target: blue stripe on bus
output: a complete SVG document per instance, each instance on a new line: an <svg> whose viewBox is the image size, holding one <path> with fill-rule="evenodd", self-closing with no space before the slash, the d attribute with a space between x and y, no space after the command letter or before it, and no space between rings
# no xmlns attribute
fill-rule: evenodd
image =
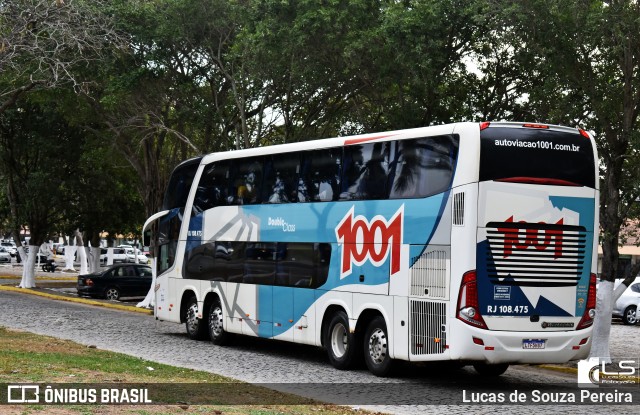
<svg viewBox="0 0 640 415"><path fill-rule="evenodd" d="M445 192L425 199L382 201L355 201L351 203L342 202L307 204L288 204L285 216L282 207L277 205L244 206L245 213L258 217L261 224L260 241L297 242L332 242L331 266L326 283L317 290L277 286L269 287L257 286L258 304L258 318L265 321L271 320L273 330L268 329L261 323L258 335L262 337L277 336L292 328L317 299L329 291L342 286L354 284L373 286L387 284L389 279L390 255L378 268L368 261L359 266L354 264L350 275L340 279L340 264L342 260L342 252L336 241L335 228L353 206L355 216L361 215L370 220L378 214L388 220L404 205L404 215L403 244L412 244L410 258L419 255L424 250L433 236L444 211L449 193ZM365 275L364 282L360 282L360 275ZM291 231L290 225L295 225L295 232ZM281 326L273 326L273 322L279 322ZM430 217L428 212L438 212ZM271 302L266 297L272 297Z"/></svg>
<svg viewBox="0 0 640 415"><path fill-rule="evenodd" d="M576 299L576 316L582 316L586 308L586 302L588 294L593 250L594 235L598 230L592 228L595 221L595 199L591 198L564 197L562 196L550 196L549 199L554 207L561 210L566 209L579 213L579 225L584 227L587 231L586 236L584 267L579 281L577 286Z"/></svg>

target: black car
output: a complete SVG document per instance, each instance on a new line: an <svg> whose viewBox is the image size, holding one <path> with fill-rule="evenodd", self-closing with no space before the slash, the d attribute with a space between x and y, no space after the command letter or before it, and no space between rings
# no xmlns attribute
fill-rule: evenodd
<svg viewBox="0 0 640 415"><path fill-rule="evenodd" d="M106 270L90 274L78 276L77 285L77 291L79 296L88 296L105 298L109 300L117 300L122 297L145 296L149 291L152 281L152 272L150 267L146 265L134 264L122 264L112 266Z"/></svg>

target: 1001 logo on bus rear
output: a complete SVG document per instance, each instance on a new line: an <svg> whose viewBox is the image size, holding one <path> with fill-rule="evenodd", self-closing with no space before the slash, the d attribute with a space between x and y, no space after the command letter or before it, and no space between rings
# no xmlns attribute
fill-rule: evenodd
<svg viewBox="0 0 640 415"><path fill-rule="evenodd" d="M547 229L543 231L534 228L524 229L523 235L517 227L497 227L498 232L504 235L504 250L503 257L507 258L516 251L524 251L531 247L539 251L552 250L556 259L563 255L563 231L560 229ZM513 215L504 222L509 224L514 222ZM563 219L559 219L554 225L563 225ZM528 224L524 221L520 221L521 224ZM537 222L542 225L547 225L543 222Z"/></svg>

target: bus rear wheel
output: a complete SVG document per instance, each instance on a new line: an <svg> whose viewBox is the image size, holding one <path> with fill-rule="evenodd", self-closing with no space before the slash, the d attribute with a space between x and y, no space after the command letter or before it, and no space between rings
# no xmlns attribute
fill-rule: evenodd
<svg viewBox="0 0 640 415"><path fill-rule="evenodd" d="M228 334L224 330L223 326L224 316L222 307L219 300L215 300L215 302L209 307L208 320L208 324L209 337L212 343L216 345L223 345L227 342Z"/></svg>
<svg viewBox="0 0 640 415"><path fill-rule="evenodd" d="M355 334L350 332L347 314L343 311L338 311L332 317L326 327L324 334L324 346L326 347L329 360L333 367L343 370L352 368L357 358L357 350Z"/></svg>
<svg viewBox="0 0 640 415"><path fill-rule="evenodd" d="M206 325L202 320L198 319L198 304L195 296L189 299L187 303L186 310L185 320L186 330L188 335L190 339L197 340L201 340L206 338L207 333L207 329Z"/></svg>
<svg viewBox="0 0 640 415"><path fill-rule="evenodd" d="M392 366L392 360L389 355L389 342L385 320L382 316L376 316L369 324L365 333L364 340L364 356L365 362L370 372L377 376L384 377L390 374Z"/></svg>
<svg viewBox="0 0 640 415"><path fill-rule="evenodd" d="M497 364L478 363L473 365L474 369L481 375L487 377L496 377L502 375L509 368L509 364L505 363Z"/></svg>

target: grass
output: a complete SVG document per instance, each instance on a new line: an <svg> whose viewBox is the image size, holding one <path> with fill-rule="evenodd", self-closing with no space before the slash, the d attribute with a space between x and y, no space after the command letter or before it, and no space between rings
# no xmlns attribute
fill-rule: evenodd
<svg viewBox="0 0 640 415"><path fill-rule="evenodd" d="M212 414L216 415L229 414L270 415L274 414L327 415L344 415L356 413L349 408L333 405L321 405L308 400L240 382L211 373L161 364L126 355L85 346L70 341L0 328L0 384L38 383L51 384L69 383L76 384L152 384L168 395L162 402L177 402L172 404L118 405L2 405L0 409L1 414L16 415L47 414L56 415L102 415L121 414L144 415L181 414L187 415ZM242 403L252 403L252 405L233 405L229 404L209 405L213 398L208 389L210 385L218 396L241 396ZM179 402L181 386L192 392L189 398L190 402L198 402L202 398L207 405ZM265 405L260 402L274 402L278 405Z"/></svg>

